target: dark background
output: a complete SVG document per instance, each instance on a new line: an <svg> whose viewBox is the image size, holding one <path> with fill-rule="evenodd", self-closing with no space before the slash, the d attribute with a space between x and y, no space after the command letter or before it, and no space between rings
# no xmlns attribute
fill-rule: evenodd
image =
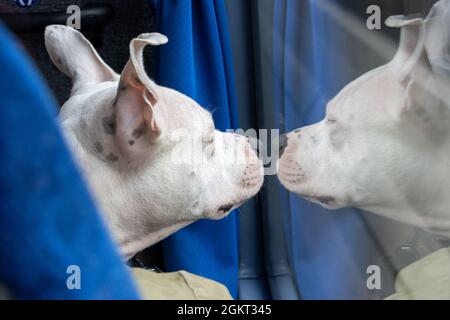
<svg viewBox="0 0 450 320"><path fill-rule="evenodd" d="M111 19L100 29L95 30L83 28L83 22L81 22L81 31L93 44L107 64L113 68L119 74L129 58L128 46L131 39L145 32L151 32L155 30L155 22L152 7L145 1L101 0L90 1L86 0L41 0L39 4L28 8L21 8L15 4L13 0L0 1L0 14L19 13L37 14L44 12L66 12L67 7L74 4L79 5L81 9L89 5L109 5L113 10L114 14ZM50 87L61 105L68 99L71 86L69 78L59 71L50 60L44 45L43 28L29 32L16 34L22 41L29 54L33 57L36 64L45 77ZM145 57L148 66L152 66L152 52L146 52ZM152 73L152 68L147 67L148 72Z"/></svg>

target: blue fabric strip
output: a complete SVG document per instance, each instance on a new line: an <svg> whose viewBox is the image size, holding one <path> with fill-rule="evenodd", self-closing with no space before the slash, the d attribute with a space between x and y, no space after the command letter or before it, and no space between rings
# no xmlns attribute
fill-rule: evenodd
<svg viewBox="0 0 450 320"><path fill-rule="evenodd" d="M175 89L191 97L203 106L212 111L216 127L221 130L237 127L237 110L234 89L234 80L231 52L224 4L222 0L202 1L178 0L165 0L157 3L160 32L168 36L170 43L160 48L158 67L158 80L159 84ZM237 294L238 268L237 220L235 211L222 221L200 221L178 232L164 241L164 252L167 271L183 269L218 281L226 285L235 298Z"/></svg>
<svg viewBox="0 0 450 320"><path fill-rule="evenodd" d="M309 0L302 1L287 0L275 3L274 48L275 90L274 112L283 114L286 132L320 121L324 116L327 102L347 83L352 80L351 63L347 54L345 31L328 15L318 5L319 1ZM289 194L291 211L284 213L291 215L290 224L285 226L290 236L288 242L302 299L355 299L367 297L365 266L370 264L371 258L367 256L366 248L370 247L370 239L358 213L353 208L330 212L293 194ZM340 0L320 2L339 4Z"/></svg>

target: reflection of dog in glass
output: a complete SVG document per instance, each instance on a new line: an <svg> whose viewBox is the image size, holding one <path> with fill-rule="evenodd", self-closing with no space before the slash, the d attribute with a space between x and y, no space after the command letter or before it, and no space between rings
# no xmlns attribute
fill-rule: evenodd
<svg viewBox="0 0 450 320"><path fill-rule="evenodd" d="M287 145L279 162L278 177L286 188L309 200L331 209L349 206L357 207L404 222L424 227L430 230L450 236L450 92L447 85L450 72L450 0L437 2L426 19L414 17L394 16L386 20L387 26L401 27L401 38L398 52L391 62L367 73L344 88L327 106L325 119L313 125L293 131L287 135Z"/></svg>
<svg viewBox="0 0 450 320"><path fill-rule="evenodd" d="M210 114L191 99L176 91L156 85L145 73L142 54L145 45L160 45L167 42L167 37L156 33L141 35L130 42L130 58L120 76L104 63L90 43L76 30L59 24L46 27L45 38L46 46L52 60L58 68L73 79L71 98L62 106L60 118L67 139L92 188L106 218L124 255L130 257L179 229L201 218L220 219L257 193L263 182L263 167L245 136L216 131ZM173 152L174 148L191 143L199 145L203 157L202 161L193 163L174 161ZM217 160L224 154L243 154L244 161L226 163ZM172 132L185 132L177 143L172 138Z"/></svg>

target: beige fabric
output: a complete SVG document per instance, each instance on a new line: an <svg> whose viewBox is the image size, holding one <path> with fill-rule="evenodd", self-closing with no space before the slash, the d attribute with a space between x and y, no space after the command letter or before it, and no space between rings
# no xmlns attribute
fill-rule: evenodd
<svg viewBox="0 0 450 320"><path fill-rule="evenodd" d="M146 300L231 300L232 298L229 292L225 286L215 281L198 276L185 271L181 271L168 273L160 273L138 268L132 268L132 274L142 296Z"/></svg>
<svg viewBox="0 0 450 320"><path fill-rule="evenodd" d="M395 283L396 293L385 299L389 300L428 299L450 300L450 248L443 248L415 262L401 270L397 276Z"/></svg>

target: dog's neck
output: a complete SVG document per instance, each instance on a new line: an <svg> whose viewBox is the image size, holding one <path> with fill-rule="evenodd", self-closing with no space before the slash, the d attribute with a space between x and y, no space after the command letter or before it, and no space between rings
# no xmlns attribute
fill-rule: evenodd
<svg viewBox="0 0 450 320"><path fill-rule="evenodd" d="M450 141L447 148L441 147L439 151L427 155L427 161L423 161L424 166L429 165L431 166L425 176L420 176L409 182L409 186L400 187L394 186L387 189L391 190L397 190L398 193L391 196L396 199L395 203L389 204L378 204L361 206L362 209L405 223L418 226L437 234L450 237L450 173ZM395 184L399 181L392 181L386 178L384 183L390 183Z"/></svg>
<svg viewBox="0 0 450 320"><path fill-rule="evenodd" d="M186 222L180 222L169 226L157 228L155 231L150 231L144 232L140 234L134 234L130 237L130 231L121 230L118 234L123 234L123 237L118 242L121 249L122 256L127 260L133 257L137 253L149 247L179 230L188 225L194 221L188 221Z"/></svg>
<svg viewBox="0 0 450 320"><path fill-rule="evenodd" d="M112 170L107 172L108 169L103 167L101 170L93 173L86 169L87 178L92 189L110 230L114 236L124 258L129 259L138 252L147 248L194 221L195 220L188 220L177 222L168 219L161 218L162 215L170 216L170 209L159 208L154 206L150 203L152 199L145 198L145 196L127 188L130 185L124 183L123 179L133 179L129 173L126 175L121 175ZM94 159L89 161L94 164ZM108 181L103 179L108 176ZM157 181L155 176L152 181Z"/></svg>

